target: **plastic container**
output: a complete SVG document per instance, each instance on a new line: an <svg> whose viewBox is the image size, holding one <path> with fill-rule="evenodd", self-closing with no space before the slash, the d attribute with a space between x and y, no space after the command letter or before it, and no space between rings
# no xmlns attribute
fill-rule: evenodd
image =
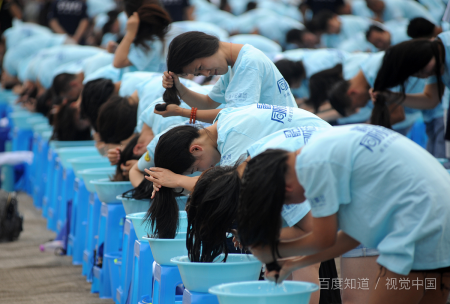
<svg viewBox="0 0 450 304"><path fill-rule="evenodd" d="M175 266L177 265L170 260L175 257L187 255L186 240L186 233L183 232L176 235L174 239L163 239L143 237L142 239L148 241L154 258L155 262L161 265L170 266Z"/></svg>
<svg viewBox="0 0 450 304"><path fill-rule="evenodd" d="M14 112L10 114L10 118L11 118L15 127L17 127L21 129L31 129L32 127L28 122L29 117L30 118L37 117L42 114L36 113L34 113L26 111L22 111L18 112Z"/></svg>
<svg viewBox="0 0 450 304"><path fill-rule="evenodd" d="M126 198L121 195L117 195L116 199L122 201L125 211L127 215L131 214L136 213L146 212L149 209L150 205L150 200L138 200L130 198Z"/></svg>
<svg viewBox="0 0 450 304"><path fill-rule="evenodd" d="M67 168L67 167L71 168L73 166L69 163L69 159L88 157L96 156L101 157L101 156L98 151L95 147L71 147L67 148L59 148L54 151L58 154L58 155L63 166Z"/></svg>
<svg viewBox="0 0 450 304"><path fill-rule="evenodd" d="M45 122L44 123L40 123L35 125L33 125L33 132L38 134L40 135L45 132L48 131L52 131L52 126Z"/></svg>
<svg viewBox="0 0 450 304"><path fill-rule="evenodd" d="M146 224L148 223L144 223L144 218L146 214L146 212L141 212L139 213L127 214L126 218L131 220L136 233L136 235L139 240L143 240L143 237L147 237L147 235L151 235L152 233L149 228L151 228ZM186 233L187 229L187 216L186 211L180 211L179 214L179 227L178 229L179 233ZM172 257L179 256L177 255L176 255Z"/></svg>
<svg viewBox="0 0 450 304"><path fill-rule="evenodd" d="M106 179L92 180L89 182L94 185L97 194L100 201L106 203L110 203L114 202L117 203L121 203L115 198L120 194L122 194L127 191L133 189L132 183L128 181L120 182L110 181L109 179L105 178Z"/></svg>
<svg viewBox="0 0 450 304"><path fill-rule="evenodd" d="M320 288L315 284L306 282L286 281L281 284L276 285L275 283L267 281L258 281L254 282L242 282L217 285L209 289L209 293L217 295L220 304L289 304L293 303L300 304L308 304L310 299L311 293L316 291Z"/></svg>
<svg viewBox="0 0 450 304"><path fill-rule="evenodd" d="M95 146L95 141L91 140L92 141L57 141L55 140L50 142L50 146L54 149L69 147L80 147L91 146Z"/></svg>
<svg viewBox="0 0 450 304"><path fill-rule="evenodd" d="M105 254L105 259L108 264L110 272L110 274L111 294L113 295L113 300L117 300L116 299L115 297L117 288L119 288L121 279L121 274L122 256L121 252L112 252L114 253Z"/></svg>
<svg viewBox="0 0 450 304"><path fill-rule="evenodd" d="M216 258L214 263L208 263L190 262L188 256L181 256L170 259L172 260L170 261L178 266L183 283L186 289L190 291L208 293L209 288L220 284L250 281L257 281L259 277L262 265L262 264L257 258L252 255L240 254L229 254L226 262L222 263L225 254L221 254Z"/></svg>
<svg viewBox="0 0 450 304"><path fill-rule="evenodd" d="M95 168L78 171L78 173L83 179L84 183L86 187L89 192L96 192L95 187L94 185L90 183L90 181L95 180L109 178L115 174L116 168L113 166L109 167L103 168Z"/></svg>
<svg viewBox="0 0 450 304"><path fill-rule="evenodd" d="M85 157L70 159L68 161L72 166L74 172L77 177L81 178L81 176L78 172L83 170L97 168L111 168L111 167L115 168L116 167L110 165L108 158L99 156L91 156L89 157Z"/></svg>
<svg viewBox="0 0 450 304"><path fill-rule="evenodd" d="M437 158L438 161L442 164L444 164L450 161L449 159L445 158Z"/></svg>

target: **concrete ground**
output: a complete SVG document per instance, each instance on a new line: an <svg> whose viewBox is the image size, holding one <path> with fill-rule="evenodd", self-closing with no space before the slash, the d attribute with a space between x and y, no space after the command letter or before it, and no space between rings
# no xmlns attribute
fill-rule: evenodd
<svg viewBox="0 0 450 304"><path fill-rule="evenodd" d="M42 217L41 212L34 207L31 198L23 193L18 195L20 213L24 216L23 230L18 240L10 243L0 243L0 304L38 303L74 303L110 304L115 303L110 299L99 299L98 294L93 294L89 291L91 286L81 274L81 266L73 266L71 256L57 256L39 251L39 245L55 237L55 233L46 228L46 220Z"/></svg>

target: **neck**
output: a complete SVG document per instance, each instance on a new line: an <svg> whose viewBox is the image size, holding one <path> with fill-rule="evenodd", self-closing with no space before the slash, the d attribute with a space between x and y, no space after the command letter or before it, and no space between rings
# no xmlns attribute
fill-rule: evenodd
<svg viewBox="0 0 450 304"><path fill-rule="evenodd" d="M240 51L244 45L242 44L237 44L225 42L220 42L220 48L224 55L228 65L232 67L233 67L236 61Z"/></svg>
<svg viewBox="0 0 450 304"><path fill-rule="evenodd" d="M199 131L200 135L199 141L200 140L203 142L205 142L212 145L213 147L217 149L218 134L217 127L217 122L212 125Z"/></svg>
<svg viewBox="0 0 450 304"><path fill-rule="evenodd" d="M84 80L84 73L82 72L78 73L76 76L77 80L81 82L81 84Z"/></svg>

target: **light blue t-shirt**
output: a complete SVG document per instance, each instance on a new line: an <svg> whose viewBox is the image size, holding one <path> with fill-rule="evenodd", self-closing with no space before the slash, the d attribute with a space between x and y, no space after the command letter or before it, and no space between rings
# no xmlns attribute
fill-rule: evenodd
<svg viewBox="0 0 450 304"><path fill-rule="evenodd" d="M348 125L334 128L313 136L297 157L295 167L299 183L304 187L306 197L310 202L312 215L317 218L338 214L339 229L369 247L377 249L380 253L377 262L391 271L405 276L412 270L436 269L450 266L450 222L450 176L439 162L425 150L404 136L383 127L368 125Z"/></svg>
<svg viewBox="0 0 450 304"><path fill-rule="evenodd" d="M88 77L101 68L113 64L114 54L109 53L105 52L102 52L98 54L90 57L84 60L83 61L83 70L85 78Z"/></svg>
<svg viewBox="0 0 450 304"><path fill-rule="evenodd" d="M110 79L111 81L116 82L120 81L123 74L122 75L122 70L116 68L111 64L105 66L100 68L86 76L85 74L85 77L83 81L83 85L92 80L103 78Z"/></svg>
<svg viewBox="0 0 450 304"><path fill-rule="evenodd" d="M365 33L371 24L370 19L365 18L357 16L347 15L342 15L338 17L341 22L341 28L339 34L323 34L321 37L322 44L326 47L331 48L338 48L340 44L346 40L351 39L358 33Z"/></svg>
<svg viewBox="0 0 450 304"><path fill-rule="evenodd" d="M154 79L159 78L161 84L162 75L164 74L153 72L129 72L123 74L121 81L121 85L119 91L119 96L129 96L133 94L137 89L140 84L144 82L148 82Z"/></svg>
<svg viewBox="0 0 450 304"><path fill-rule="evenodd" d="M237 108L227 108L221 111L216 118L218 135L217 149L221 155L220 165L234 165L238 160L245 161L247 149L258 140L282 129L303 126L325 128L332 128L328 123L310 112L297 108L263 104L255 104Z"/></svg>
<svg viewBox="0 0 450 304"><path fill-rule="evenodd" d="M129 61L133 64L133 68L139 71L154 72L160 72L164 71L165 66L164 45L159 39L156 38L152 41L147 41L145 43L148 47L148 49L141 45L136 45L132 43L129 50L128 57Z"/></svg>
<svg viewBox="0 0 450 304"><path fill-rule="evenodd" d="M391 36L391 46L395 45L404 41L410 40L412 38L407 35L407 29L409 22L408 20L403 19L399 21L395 20L389 21L384 23L384 25L387 29L389 32Z"/></svg>
<svg viewBox="0 0 450 304"><path fill-rule="evenodd" d="M169 31L165 37L167 47L173 39L177 36L183 33L191 31L200 31L213 36L217 37L221 41L228 41L229 36L228 32L216 25L211 23L196 21L180 21L171 23Z"/></svg>
<svg viewBox="0 0 450 304"><path fill-rule="evenodd" d="M12 76L17 76L19 71L19 67L20 63L28 58L28 57L36 55L40 50L64 44L67 38L67 35L61 34L43 34L41 35L37 35L25 38L19 43L13 47L9 48L6 52L4 56L3 63L3 68Z"/></svg>
<svg viewBox="0 0 450 304"><path fill-rule="evenodd" d="M240 34L238 35L234 35L229 38L229 42L236 44L248 44L256 48L265 54L267 57L272 58L277 54L282 52L282 48L279 44L268 38L260 35L252 34Z"/></svg>
<svg viewBox="0 0 450 304"><path fill-rule="evenodd" d="M237 107L257 103L264 103L285 106L298 107L287 83L272 61L259 50L250 45L244 45L239 54L233 67L228 69L228 73L222 75L212 90L208 95L211 99L219 103L226 103L228 107Z"/></svg>
<svg viewBox="0 0 450 304"><path fill-rule="evenodd" d="M371 20L374 16L373 12L367 7L366 2L365 0L352 0L351 5L352 15L354 15L366 18L371 18Z"/></svg>
<svg viewBox="0 0 450 304"><path fill-rule="evenodd" d="M13 27L7 29L3 32L3 36L6 42L6 49L9 49L15 46L21 42L25 39L29 37L36 36L42 36L49 35L53 34L49 28L33 23L26 23L20 22L16 25L15 23Z"/></svg>
<svg viewBox="0 0 450 304"><path fill-rule="evenodd" d="M406 0L382 0L385 4L385 9L383 13L383 21L385 22L391 20L404 18L410 20L411 20L417 17L421 17L426 19L434 23L437 23L441 20L435 20L433 16L427 11L425 7L418 3L414 1Z"/></svg>
<svg viewBox="0 0 450 304"><path fill-rule="evenodd" d="M248 34L252 32L256 29L259 22L277 15L276 13L264 8L257 8L252 10L251 10L237 16L235 22L235 26L233 30L238 33L244 34ZM279 19L282 19L279 17L278 15Z"/></svg>
<svg viewBox="0 0 450 304"><path fill-rule="evenodd" d="M256 27L259 33L260 34L274 41L278 42L281 46L286 47L286 36L287 32L293 29L298 29L300 30L305 28L303 24L296 20L288 17L275 14L258 21L256 24Z"/></svg>

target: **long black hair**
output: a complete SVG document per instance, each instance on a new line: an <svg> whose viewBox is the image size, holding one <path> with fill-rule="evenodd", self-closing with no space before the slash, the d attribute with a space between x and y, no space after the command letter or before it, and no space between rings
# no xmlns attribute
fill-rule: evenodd
<svg viewBox="0 0 450 304"><path fill-rule="evenodd" d="M285 176L288 166L286 162L288 158L288 152L284 150L274 149L269 149L253 158L248 163L243 175L237 214L238 232L241 244L245 247L252 246L260 246L269 245L272 250L272 256L276 259L275 251L279 241L279 236L282 225L281 213L285 198Z"/></svg>
<svg viewBox="0 0 450 304"><path fill-rule="evenodd" d="M183 68L191 63L195 60L201 58L209 57L215 54L219 48L219 40L217 37L198 31L191 31L179 35L173 39L169 46L167 58L167 70L176 74L179 74L183 73ZM179 93L175 86L166 90L163 95L163 99L166 104L175 104L180 105Z"/></svg>
<svg viewBox="0 0 450 304"><path fill-rule="evenodd" d="M71 106L71 103L62 103L59 108L53 119L53 132L50 140L67 141L73 141L90 140L92 139L90 127L89 123L85 122L79 118L76 108Z"/></svg>
<svg viewBox="0 0 450 304"><path fill-rule="evenodd" d="M157 4L145 4L137 9L140 21L138 31L135 38L133 42L135 45L139 45L148 50L149 48L146 42L153 41L156 37L164 43L165 39L164 39L169 29L169 24L171 23L171 19L169 14L164 8Z"/></svg>
<svg viewBox="0 0 450 304"><path fill-rule="evenodd" d="M374 92L381 92L393 87L400 85L401 91L401 97L398 101L400 104L405 98L405 84L409 77L423 69L430 61L434 57L436 61L435 70L435 74L437 81L439 97L441 98L443 93L443 85L441 81L441 67L443 62L445 62L445 53L440 38L433 41L425 40L414 40L406 41L391 47L387 50L384 56L382 65L377 75L373 88ZM382 94L378 94L371 117L371 124L380 125L386 127L391 128L389 108L386 103L386 97Z"/></svg>
<svg viewBox="0 0 450 304"><path fill-rule="evenodd" d="M192 141L200 136L199 131L196 127L185 125L172 128L161 136L155 149L155 167L165 168L177 174L182 174L188 170L194 163L196 159L189 151ZM176 234L178 226L178 214L179 210L174 189L162 187L156 193L152 203L148 211L146 218L150 225L154 235L160 238L174 238Z"/></svg>
<svg viewBox="0 0 450 304"><path fill-rule="evenodd" d="M129 177L123 175L123 171L121 167L121 165L125 165L127 161L132 160L139 160L141 156L142 155L137 155L133 153L133 150L138 141L139 137L139 134L136 134L128 143L124 149L120 152L120 159L116 166L116 171L114 176L112 177L112 181L129 181Z"/></svg>
<svg viewBox="0 0 450 304"><path fill-rule="evenodd" d="M228 256L228 251L226 239L226 234L232 227L233 222L236 220L241 180L237 171L237 165L224 167L217 166L207 170L200 176L190 197L186 206L186 210L188 215L188 225L186 245L188 250L188 255L191 262L213 262L216 257L225 252L224 262Z"/></svg>
<svg viewBox="0 0 450 304"><path fill-rule="evenodd" d="M282 59L276 62L275 61L275 65L289 85L291 86L295 81L302 80L305 78L305 69L303 64L302 61L293 61L286 59Z"/></svg>
<svg viewBox="0 0 450 304"><path fill-rule="evenodd" d="M97 131L96 123L98 115L99 109L111 96L114 92L115 87L113 82L110 79L100 78L88 82L85 84L82 93L82 98L80 106L80 109L82 117L86 117L90 122L95 131Z"/></svg>
<svg viewBox="0 0 450 304"><path fill-rule="evenodd" d="M305 103L313 107L316 114L318 112L321 105L323 105L326 100L328 100L328 95L332 87L337 83L343 79L342 73L343 69L342 64L338 64L332 68L319 72L311 76L309 82L309 86L310 96Z"/></svg>

